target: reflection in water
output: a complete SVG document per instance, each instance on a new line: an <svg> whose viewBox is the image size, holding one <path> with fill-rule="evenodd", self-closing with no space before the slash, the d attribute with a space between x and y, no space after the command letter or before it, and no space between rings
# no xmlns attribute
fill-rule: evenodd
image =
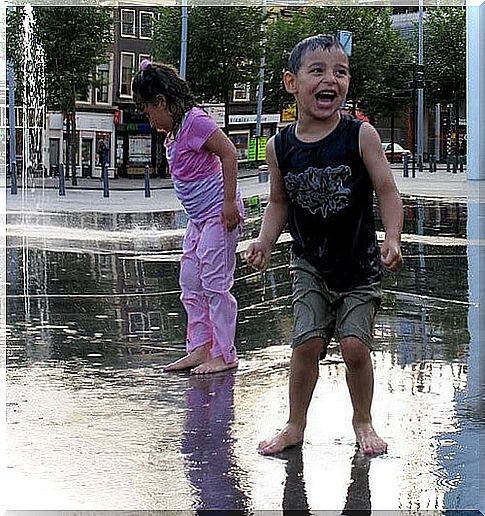
<svg viewBox="0 0 485 516"><path fill-rule="evenodd" d="M286 467L286 476L284 488L282 505L284 514L290 511L297 511L303 515L310 515L310 508L308 503L303 471L303 465L302 446L298 445L279 454L279 456L287 458Z"/></svg>
<svg viewBox="0 0 485 516"><path fill-rule="evenodd" d="M185 314L179 299L178 267L181 218L173 214L56 214L64 240L54 233L54 220L47 221L33 238L9 237L7 255L7 351L10 443L13 469L35 477L40 470L46 478L55 478L56 487L75 493L91 507L93 502L88 488L105 478L107 487L123 485L123 501L148 498L145 508L175 509L173 499L183 507L239 509L276 507L309 511L309 506L347 511L370 508L368 463L352 462L350 489L346 451L353 450L353 437L335 421L347 421L348 399L343 367L336 361L321 378L313 404L319 415L304 446L307 477L304 483L301 450L285 463L255 456L256 434L265 434L281 421L284 404L291 328L291 287L288 275L288 243L278 244L266 275L257 274L238 258L234 291L239 304L237 344L241 362L238 372L211 378L163 377L158 360L168 361L184 349ZM376 417L390 443L390 455L373 462L370 481L373 509L434 509L473 506L480 477L477 444L483 428L480 376L479 311L476 274L479 245L474 248L452 238L466 236L466 205L407 200L407 232L430 238L405 241L406 266L401 273L384 277L385 300L376 324ZM110 467L110 453L118 451L124 464L138 461L138 483L128 482L126 471ZM96 452L78 457L74 467L70 460L74 434L85 453L88 438L96 440ZM112 385L122 385L117 404L107 403ZM143 462L143 452L155 443L154 464ZM257 235L260 219L246 225L248 239ZM137 448L126 447L138 427ZM102 456L107 472L96 473ZM179 469L176 483L166 472ZM61 406L67 417L57 421ZM146 364L131 371L127 364ZM43 393L42 402L32 397L37 392ZM142 427L154 430L144 438ZM89 387L100 384L96 395ZM326 424L332 413L340 416ZM233 407L233 388L238 393ZM124 415L119 422L113 414ZM186 406L181 406L186 391Z"/></svg>
<svg viewBox="0 0 485 516"><path fill-rule="evenodd" d="M357 451L353 458L351 468L351 478L344 509L342 513L344 515L358 514L363 516L371 514L371 496L369 484L369 471L371 460L370 458Z"/></svg>
<svg viewBox="0 0 485 516"><path fill-rule="evenodd" d="M231 428L234 420L234 391L235 375L234 370L215 375L205 376L190 375L186 395L187 410L181 448L186 461L187 475L196 492L196 510L221 510L228 511L245 509L249 504L246 495L240 486L240 472L235 461Z"/></svg>
<svg viewBox="0 0 485 516"><path fill-rule="evenodd" d="M283 496L283 512L289 514L296 511L303 516L312 514L307 498L307 494L304 480L302 446L298 445L278 455L278 456L286 459L286 477ZM346 496L345 505L341 513L343 515L349 515L358 514L363 516L371 514L371 496L369 482L369 471L371 458L364 456L358 449L352 459L351 466L350 481ZM332 489L332 485L324 485L325 489Z"/></svg>

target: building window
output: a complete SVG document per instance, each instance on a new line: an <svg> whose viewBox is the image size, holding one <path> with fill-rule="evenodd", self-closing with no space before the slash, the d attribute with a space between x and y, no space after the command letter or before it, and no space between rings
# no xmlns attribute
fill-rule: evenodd
<svg viewBox="0 0 485 516"><path fill-rule="evenodd" d="M139 26L140 33L139 35L141 39L152 39L152 29L153 23L154 13L150 12L140 11Z"/></svg>
<svg viewBox="0 0 485 516"><path fill-rule="evenodd" d="M76 92L76 102L85 103L90 103L91 101L91 90L89 87L84 93Z"/></svg>
<svg viewBox="0 0 485 516"><path fill-rule="evenodd" d="M121 9L121 37L135 37L135 10Z"/></svg>
<svg viewBox="0 0 485 516"><path fill-rule="evenodd" d="M125 96L131 96L131 84L133 75L135 59L135 54L131 53L121 53L121 70L120 77L121 75L120 88L120 95Z"/></svg>
<svg viewBox="0 0 485 516"><path fill-rule="evenodd" d="M97 75L98 85L96 91L96 103L109 104L109 94L110 74L110 70L109 63L104 63L99 65L97 71Z"/></svg>
<svg viewBox="0 0 485 516"><path fill-rule="evenodd" d="M236 84L234 85L233 94L233 102L248 102L250 99L250 90L249 83L239 83L241 84Z"/></svg>

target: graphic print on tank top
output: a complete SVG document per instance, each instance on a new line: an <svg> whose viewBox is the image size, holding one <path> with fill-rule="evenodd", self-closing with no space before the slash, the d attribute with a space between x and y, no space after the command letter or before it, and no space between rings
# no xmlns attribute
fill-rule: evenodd
<svg viewBox="0 0 485 516"><path fill-rule="evenodd" d="M296 174L289 172L285 175L284 180L286 189L292 201L303 208L308 210L315 216L319 211L324 220L328 215L337 213L345 208L349 205L351 190L343 184L351 175L351 168L345 165L341 165L334 168L330 167L323 169L314 167L310 167L303 172Z"/></svg>

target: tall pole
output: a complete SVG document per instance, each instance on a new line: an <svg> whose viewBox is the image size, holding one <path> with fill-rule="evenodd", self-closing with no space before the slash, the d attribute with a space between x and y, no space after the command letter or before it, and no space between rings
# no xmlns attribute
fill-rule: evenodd
<svg viewBox="0 0 485 516"><path fill-rule="evenodd" d="M181 36L180 64L180 68L179 73L181 78L185 80L186 78L186 71L187 49L187 43L188 21L188 13L187 0L182 0Z"/></svg>
<svg viewBox="0 0 485 516"><path fill-rule="evenodd" d="M467 5L466 9L467 29L467 93L466 97L467 105L467 171L468 179L475 180L485 180L485 149L483 143L483 136L485 132L485 54L484 50L485 46L485 3L478 5Z"/></svg>
<svg viewBox="0 0 485 516"><path fill-rule="evenodd" d="M258 159L260 138L262 131L262 113L263 107L264 85L265 64L266 58L265 59L266 50L265 52L266 44L266 30L265 28L267 11L266 0L263 0L263 7L262 16L263 18L261 27L262 37L261 41L262 49L259 72L259 79L257 97L256 127L256 160Z"/></svg>
<svg viewBox="0 0 485 516"><path fill-rule="evenodd" d="M9 95L9 134L10 138L9 143L10 169L11 183L11 194L17 194L17 182L16 159L16 140L15 117L15 87L14 64L12 59L9 59L7 65L7 75ZM13 6L8 6L8 13L12 13L14 9Z"/></svg>
<svg viewBox="0 0 485 516"><path fill-rule="evenodd" d="M417 85L417 123L416 127L417 137L417 151L418 165L420 172L423 170L424 125L424 107L423 82L418 80ZM423 0L419 0L418 27L418 67L422 72L423 66ZM421 73L421 79L423 78Z"/></svg>

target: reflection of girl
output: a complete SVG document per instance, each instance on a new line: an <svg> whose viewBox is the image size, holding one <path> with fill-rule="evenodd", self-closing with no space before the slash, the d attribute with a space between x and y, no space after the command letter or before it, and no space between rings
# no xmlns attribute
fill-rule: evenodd
<svg viewBox="0 0 485 516"><path fill-rule="evenodd" d="M182 452L186 458L188 478L195 489L198 497L197 510L241 510L244 514L248 504L247 495L241 490L233 455L231 428L234 418L234 391L235 375L233 371L208 377L193 376L189 377L189 386L186 392L187 411L182 441Z"/></svg>
<svg viewBox="0 0 485 516"><path fill-rule="evenodd" d="M236 259L236 250L243 214L242 200L237 188L237 160L235 146L206 112L197 107L185 81L181 79L173 68L144 60L141 64L141 69L134 77L132 87L134 100L138 109L148 117L152 127L166 132L165 145L167 158L176 194L189 218L187 229L184 239L180 271L181 298L187 313L187 355L165 367L166 371L190 369L195 373L212 373L236 367L238 362L234 344L236 327L237 303L231 293Z"/></svg>

